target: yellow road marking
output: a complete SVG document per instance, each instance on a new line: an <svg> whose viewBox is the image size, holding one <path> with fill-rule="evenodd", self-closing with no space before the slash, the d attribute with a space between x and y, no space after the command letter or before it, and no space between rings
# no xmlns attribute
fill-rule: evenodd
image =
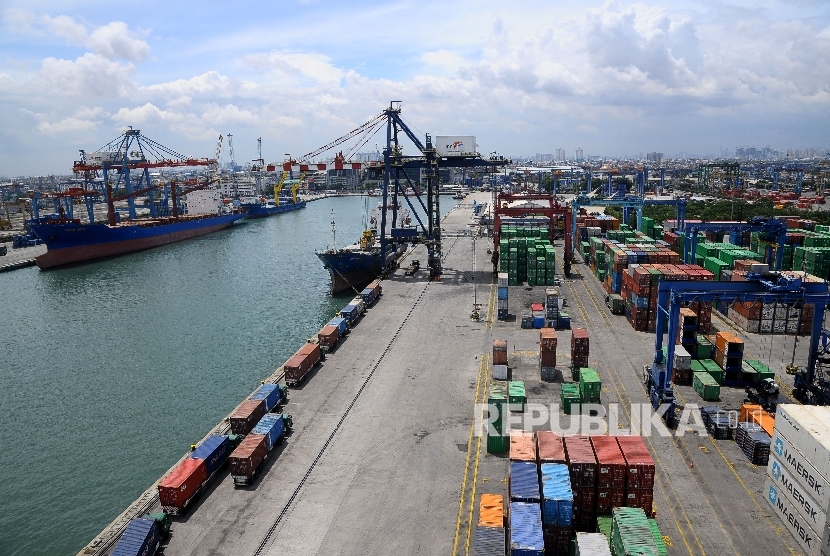
<svg viewBox="0 0 830 556"><path fill-rule="evenodd" d="M486 366L486 362L488 354L481 355L479 366L474 403L473 419L470 426L470 430L468 440L468 444L461 490L454 542L452 556L457 556L457 551L462 519L467 482L473 443L473 437L475 430L475 423L476 413L482 381L482 375ZM478 461L478 452L475 457Z"/></svg>

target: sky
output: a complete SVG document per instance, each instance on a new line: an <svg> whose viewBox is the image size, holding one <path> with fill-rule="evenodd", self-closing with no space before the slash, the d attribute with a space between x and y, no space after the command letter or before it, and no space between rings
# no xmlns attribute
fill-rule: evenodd
<svg viewBox="0 0 830 556"><path fill-rule="evenodd" d="M0 176L67 174L80 148L92 153L120 135L129 125L156 142L190 157L213 157L219 135L232 134L236 162L243 164L257 157L257 138L261 138L265 162L281 162L287 152L297 157L335 140L381 112L393 99L402 101L402 116L417 135L475 135L481 152L516 156L565 150L570 158L580 146L586 155L625 156L648 152L708 154L741 146L784 148L830 147L830 0L719 0L643 2L478 1L399 1L157 2L2 0L0 4ZM361 150L372 151L386 139L379 133Z"/></svg>

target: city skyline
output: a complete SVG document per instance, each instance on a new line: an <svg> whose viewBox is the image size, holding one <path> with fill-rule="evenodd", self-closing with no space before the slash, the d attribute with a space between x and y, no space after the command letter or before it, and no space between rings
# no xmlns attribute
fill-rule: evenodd
<svg viewBox="0 0 830 556"><path fill-rule="evenodd" d="M131 126L164 145L189 156L212 157L219 134L233 133L237 164L256 159L256 139L262 137L264 159L281 162L285 153L302 154L345 134L381 111L392 100L403 100L403 116L418 133L475 135L482 153L554 153L563 147L569 160L580 147L586 156L622 158L661 152L664 157L737 155L739 148L783 150L814 149L827 153L830 137L830 16L822 0L710 3L689 1L661 3L591 2L582 4L518 2L507 7L496 2L418 3L403 1L385 5L304 1L272 8L250 3L205 2L199 10L154 2L138 6L9 0L0 13L0 41L6 54L0 63L0 175L67 174L80 149L95 151ZM361 150L369 151L386 140L379 133Z"/></svg>

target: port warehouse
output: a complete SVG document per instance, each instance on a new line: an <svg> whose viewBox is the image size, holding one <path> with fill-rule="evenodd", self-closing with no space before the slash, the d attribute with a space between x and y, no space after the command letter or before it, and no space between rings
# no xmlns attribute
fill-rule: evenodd
<svg viewBox="0 0 830 556"><path fill-rule="evenodd" d="M202 553L212 548L227 553L261 553L284 550L294 553L376 553L381 552L414 553L419 545L436 554L474 550L482 492L509 498L509 455L487 455L487 441L469 437L474 399L484 400L490 388L494 339L504 340L512 382L524 382L526 404L559 402L563 383L572 383L568 349L557 355L555 382L540 380L540 330L522 329L519 321L497 321L498 287L493 283L484 307L491 309L481 323L469 320L473 293L471 252L464 239L458 239L447 255L447 273L441 282L425 283L423 274L404 278L401 270L383 282L383 298L362 320L330 357L318 364L290 394L285 410L295 418L295 431L265 464L252 488L234 488L228 475L219 475L194 502L185 519L175 518L165 554ZM654 505L657 523L672 553L739 553L777 554L801 549L793 536L780 528L763 492L766 469L752 464L735 441L690 435L679 439L644 438L655 465ZM601 403L648 402L642 383L641 366L653 357L653 334L635 331L623 316L612 315L603 302L604 288L582 263L575 268L574 277L558 286L574 329L584 328L590 337L589 365L601 380ZM545 300L546 285L527 290L517 286L509 288L509 314L516 315ZM287 502L334 430L339 435L323 456L293 502ZM723 387L719 406L737 409L743 400L743 390ZM764 336L743 335L746 357L760 360ZM471 211L461 206L445 220L447 227L465 228ZM374 367L376 369L341 428L335 426ZM276 526L263 552L257 549L285 506L292 508ZM691 401L700 399L692 387L676 386L677 394ZM489 272L478 272L479 297L489 280ZM570 345L571 331L558 330L562 347ZM487 260L485 241L476 246L479 261ZM424 510L427 495L441 501ZM245 529L245 535L231 534L228 525ZM377 417L387 414L395 418L380 425ZM280 371L265 381L279 383ZM210 432L226 433L227 423ZM411 503L407 510L400 509L402 499ZM342 500L335 508L325 501ZM561 414L563 424L574 416ZM379 346L387 351L379 361ZM623 426L631 424L623 412Z"/></svg>

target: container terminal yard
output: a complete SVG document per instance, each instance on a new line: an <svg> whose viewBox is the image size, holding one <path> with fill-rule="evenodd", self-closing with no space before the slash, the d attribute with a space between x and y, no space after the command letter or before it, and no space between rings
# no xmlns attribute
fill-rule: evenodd
<svg viewBox="0 0 830 556"><path fill-rule="evenodd" d="M473 554L481 494L508 495L509 457L487 453L487 438L474 434L476 405L489 399L493 340L505 340L512 380L524 380L528 404L558 404L563 381L571 382L568 346L571 330L558 330L557 379L543 382L539 374L539 330L521 328L518 317L532 303L544 301L545 287L510 286L508 320L496 320L497 289L490 262L491 238L471 239L483 231L473 213L473 203L490 203L490 194L476 192L447 214L442 223L445 244L442 278L429 282L426 270L404 271L411 261L427 257L423 244L411 249L382 286L382 295L336 348L296 386L290 389L282 411L293 416L293 430L266 461L250 487L235 487L228 470L223 468L183 515L173 517L170 536L163 543L164 554ZM680 437L649 436L644 439L656 467L653 509L669 554L805 554L803 549L766 501L766 467L751 464L735 441L688 433ZM618 428L631 427L631 404L649 404L643 381L643 366L653 361L654 333L634 331L624 317L610 313L602 286L577 256L569 278L562 278L559 291L573 328L585 327L591 339L589 364L602 378L601 403L620 405ZM770 337L743 332L713 312L713 325L720 330L737 332L743 340L746 355L770 362L782 390L781 403L791 403L792 376L784 373L783 341L772 349ZM78 554L110 554L129 519L162 510L155 484ZM738 409L744 398L743 388L721 388L719 406ZM691 386L674 386L678 405L704 404ZM282 366L264 382L285 383ZM795 364L806 364L806 349L797 350ZM228 422L219 423L211 433L227 434ZM550 430L549 421L524 428ZM559 413L559 425L566 428L569 416ZM557 259L561 261L562 245L556 242ZM470 317L479 304L479 320Z"/></svg>

